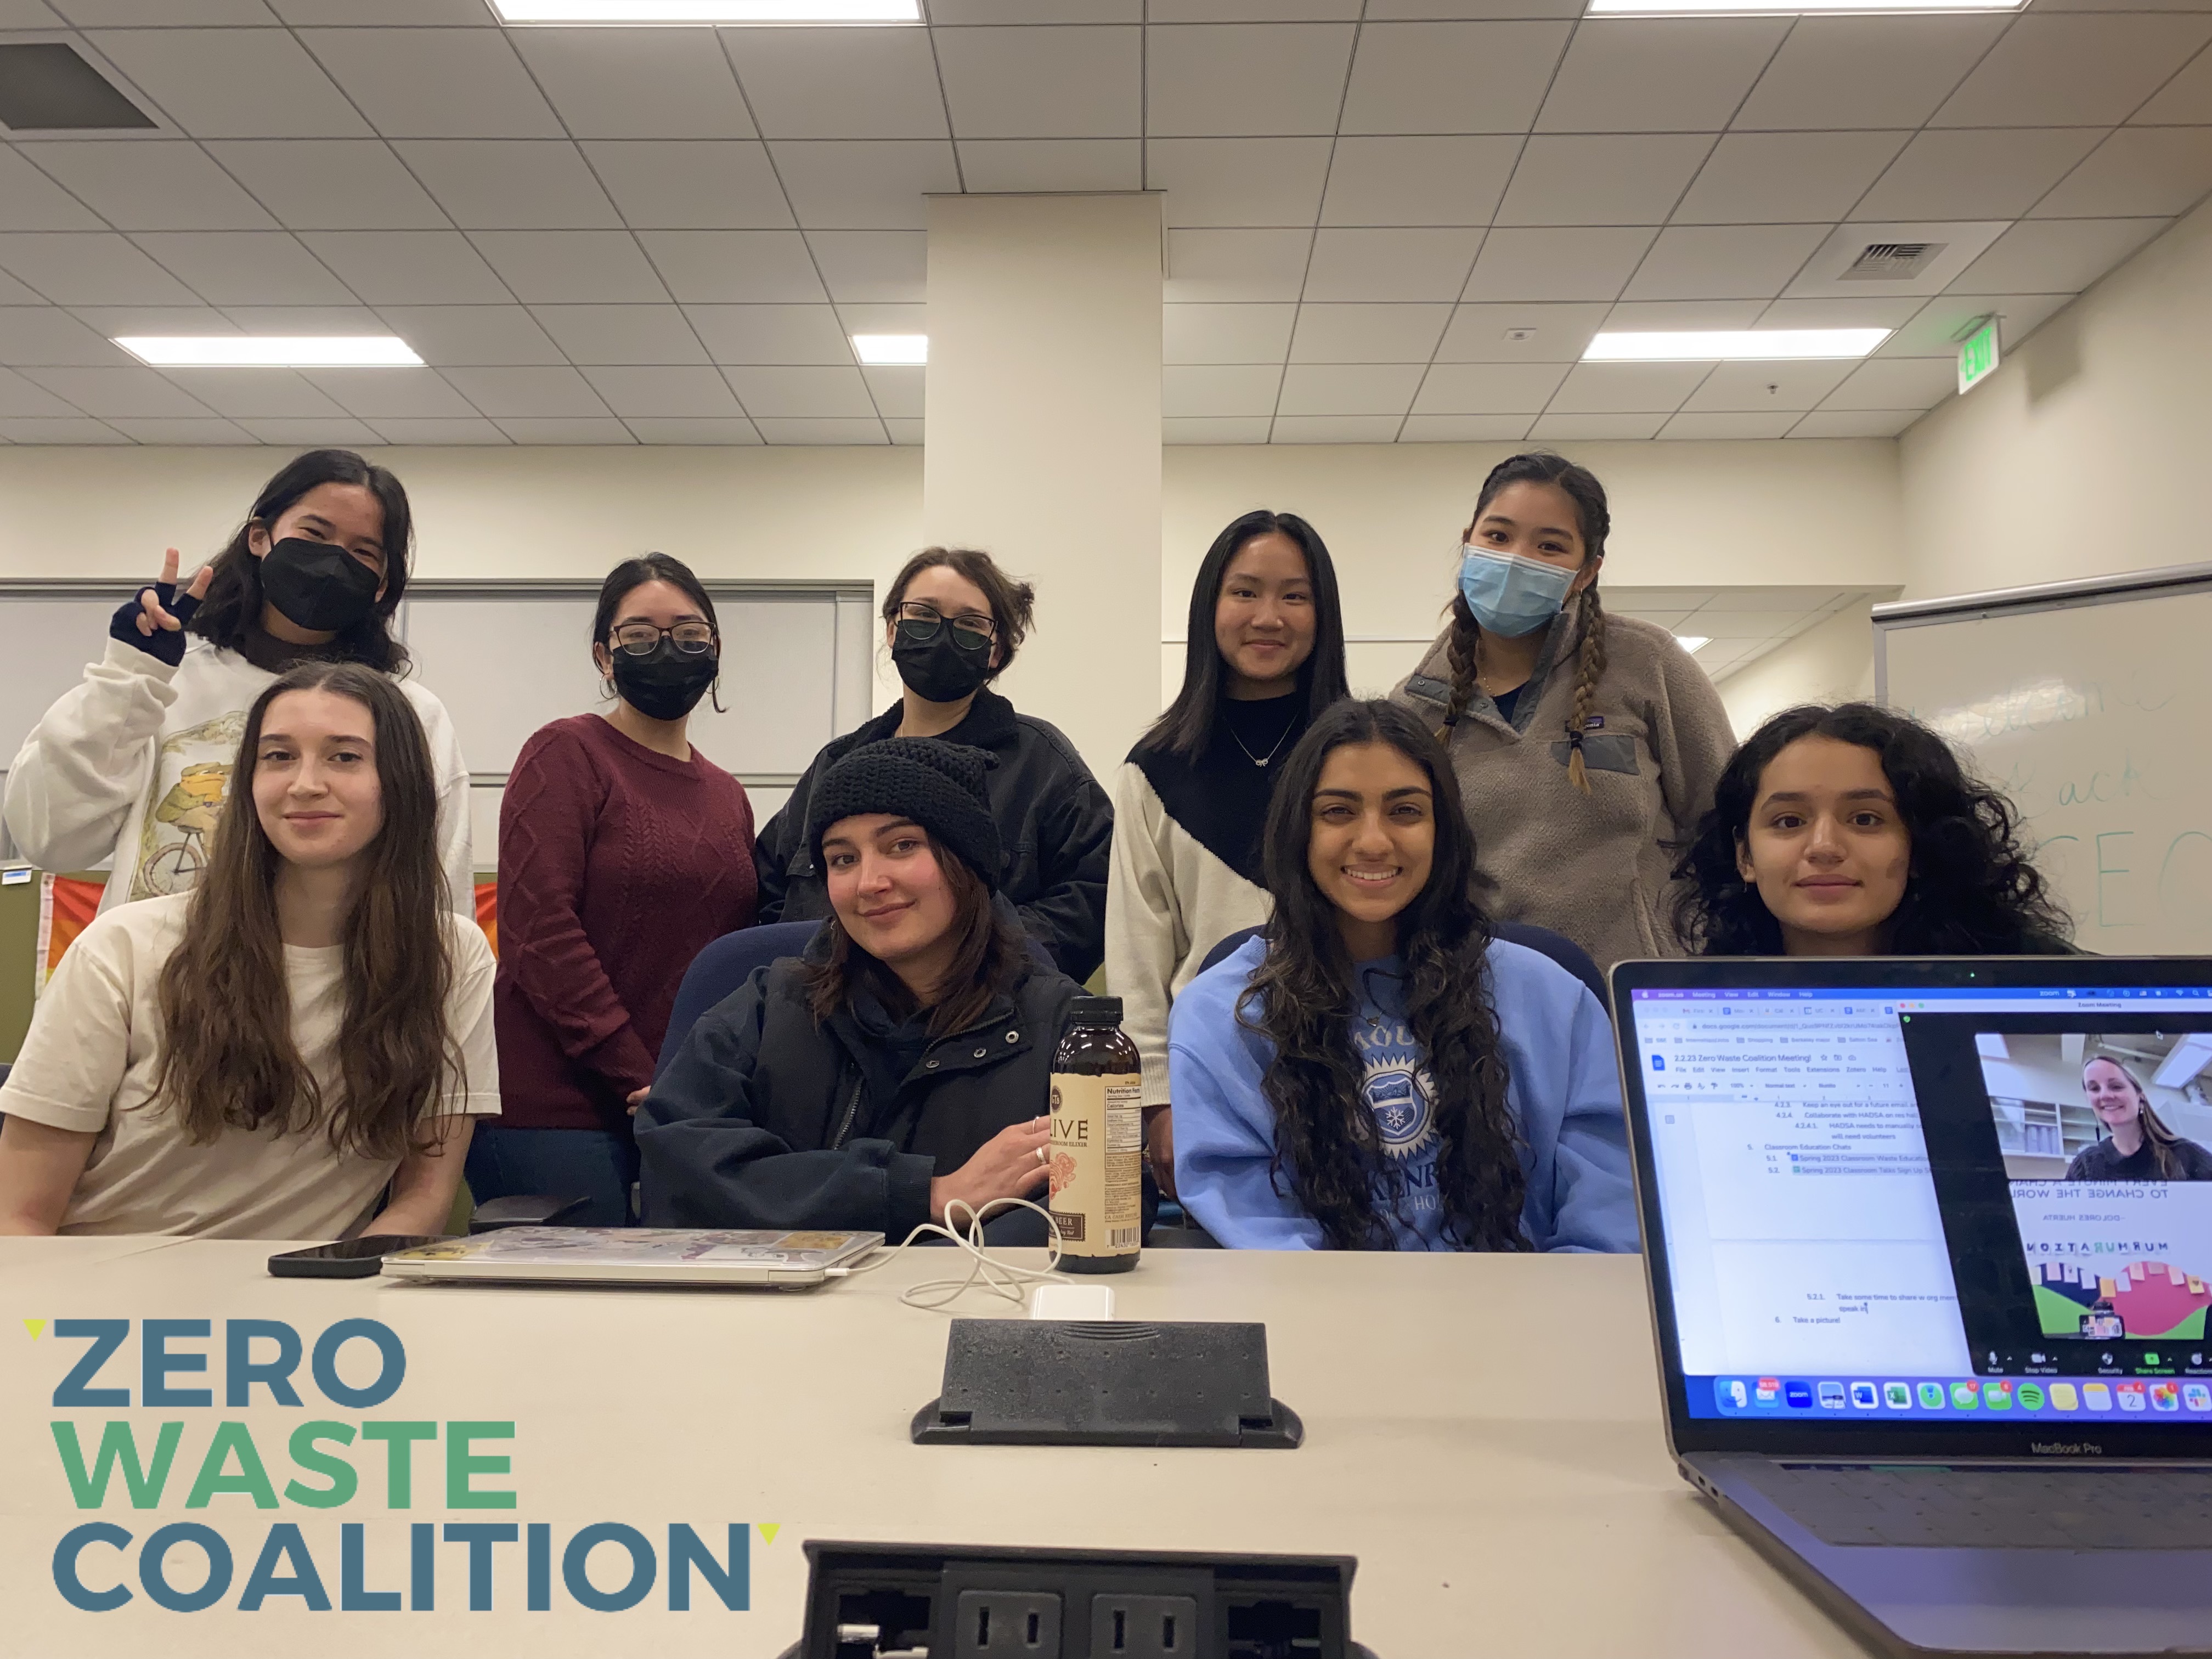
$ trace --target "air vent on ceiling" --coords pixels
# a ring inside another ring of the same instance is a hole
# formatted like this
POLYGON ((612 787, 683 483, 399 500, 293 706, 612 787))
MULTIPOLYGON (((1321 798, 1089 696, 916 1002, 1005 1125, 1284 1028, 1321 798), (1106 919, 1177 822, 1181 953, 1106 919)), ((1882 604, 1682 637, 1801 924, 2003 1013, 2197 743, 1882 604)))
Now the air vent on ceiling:
POLYGON ((69 45, 59 41, 0 44, 0 123, 12 131, 149 129, 157 125, 69 45))
POLYGON ((1917 276, 1948 245, 1940 242, 1911 241, 1867 244, 1838 278, 1846 281, 1904 281, 1917 276))

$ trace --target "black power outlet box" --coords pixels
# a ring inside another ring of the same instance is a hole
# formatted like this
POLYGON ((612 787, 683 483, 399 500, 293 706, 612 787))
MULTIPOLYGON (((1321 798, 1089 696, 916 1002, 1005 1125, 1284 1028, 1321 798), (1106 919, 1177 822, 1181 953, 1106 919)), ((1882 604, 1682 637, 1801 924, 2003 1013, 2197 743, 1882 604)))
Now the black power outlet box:
POLYGON ((784 1659, 1375 1659, 1350 1637, 1350 1589, 1357 1563, 1352 1558, 1101 1551, 806 1540, 809 1580, 804 1635, 784 1659))

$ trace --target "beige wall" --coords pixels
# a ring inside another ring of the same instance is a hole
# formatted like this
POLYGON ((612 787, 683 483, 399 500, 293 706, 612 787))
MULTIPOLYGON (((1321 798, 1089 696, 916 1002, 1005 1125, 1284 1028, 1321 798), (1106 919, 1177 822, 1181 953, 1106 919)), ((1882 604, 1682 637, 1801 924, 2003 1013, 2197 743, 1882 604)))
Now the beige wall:
POLYGON ((1872 699, 1874 692, 1870 606, 1859 606, 1832 617, 1723 680, 1718 688, 1738 738, 1747 738, 1771 714, 1798 704, 1872 699))

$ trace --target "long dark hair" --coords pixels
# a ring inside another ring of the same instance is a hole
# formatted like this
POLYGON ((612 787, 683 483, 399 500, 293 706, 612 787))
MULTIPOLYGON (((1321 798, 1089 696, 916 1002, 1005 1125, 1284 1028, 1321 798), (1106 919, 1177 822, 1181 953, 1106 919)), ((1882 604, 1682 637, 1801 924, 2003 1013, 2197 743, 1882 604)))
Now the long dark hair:
MULTIPOLYGON (((1035 967, 1025 937, 1000 913, 982 878, 941 840, 928 837, 933 854, 955 904, 951 929, 958 937, 957 949, 940 985, 945 994, 929 1008, 928 1035, 933 1040, 969 1028, 981 1020, 995 999, 1012 991, 1035 967)), ((805 961, 799 970, 817 1027, 835 1012, 849 1007, 855 988, 865 988, 896 1018, 908 1018, 921 1007, 915 996, 890 968, 852 939, 833 908, 823 925, 828 951, 823 959, 805 961)))
POLYGON ((1887 950, 1899 955, 2047 954, 2069 937, 2070 925, 2021 841, 2018 811, 2003 794, 1973 778, 1942 737, 1905 714, 1866 702, 1795 707, 1771 717, 1736 750, 1716 785, 1715 799, 1672 873, 1682 885, 1674 903, 1675 930, 1696 953, 1711 956, 1779 955, 1785 950, 1780 926, 1737 866, 1765 769, 1784 748, 1802 738, 1822 737, 1865 748, 1876 755, 1910 839, 1910 869, 1903 896, 1887 923, 1887 950))
POLYGON ((1323 540, 1307 521, 1294 514, 1257 509, 1236 518, 1215 538, 1194 580, 1188 613, 1184 680, 1176 700, 1147 731, 1137 746, 1195 757, 1206 749, 1220 698, 1224 662, 1216 641, 1215 616, 1228 566, 1246 542, 1276 532, 1289 538, 1302 551, 1314 600, 1316 632, 1311 653, 1296 672, 1298 691, 1304 695, 1309 720, 1349 694, 1340 602, 1333 562, 1323 540))
POLYGON ((252 706, 204 872, 192 894, 182 941, 163 966, 157 986, 164 1044, 155 1096, 173 1101, 188 1139, 206 1144, 228 1129, 304 1133, 328 1113, 325 1133, 338 1152, 374 1159, 398 1159, 420 1145, 444 1086, 463 1087, 466 1068, 446 1012, 453 971, 443 920, 451 902, 436 854, 437 784, 422 725, 394 680, 361 665, 316 661, 300 665, 267 687, 252 706), (368 850, 343 933, 344 1006, 338 1039, 339 1098, 326 1102, 293 1042, 291 1003, 275 891, 282 858, 261 824, 252 786, 265 716, 274 701, 291 691, 323 690, 364 704, 372 717, 384 823, 368 850))
POLYGON ((1490 1002, 1486 959, 1492 933, 1480 901, 1475 846, 1450 763, 1441 745, 1411 713, 1388 701, 1342 701, 1323 713, 1289 755, 1270 811, 1263 844, 1267 884, 1275 901, 1263 960, 1238 1004, 1238 1021, 1267 1037, 1275 1050, 1261 1086, 1277 1121, 1273 1176, 1321 1225, 1333 1249, 1390 1249, 1388 1218, 1377 1210, 1372 1179, 1382 1146, 1361 1091, 1363 1067, 1351 1036, 1361 997, 1333 906, 1312 879, 1309 862, 1312 803, 1328 756, 1345 744, 1387 744, 1424 770, 1431 793, 1436 841, 1428 881, 1396 919, 1408 1029, 1425 1068, 1438 1140, 1438 1192, 1448 1238, 1465 1248, 1508 1251, 1528 1248, 1520 1226, 1525 1186, 1498 1029, 1490 1002))
POLYGON ((205 599, 187 625, 190 630, 223 647, 237 651, 260 625, 265 603, 258 560, 251 550, 250 532, 257 526, 273 534, 276 521, 310 490, 330 483, 367 488, 380 505, 383 523, 380 539, 385 556, 385 589, 369 617, 338 635, 325 653, 394 676, 404 672, 410 659, 405 647, 390 633, 390 621, 405 593, 414 537, 408 497, 396 475, 348 450, 320 449, 301 453, 266 483, 236 533, 213 562, 213 574, 205 599))
MULTIPOLYGON (((1522 482, 1549 484, 1562 489, 1577 510, 1588 564, 1602 558, 1610 526, 1609 510, 1604 488, 1591 471, 1553 453, 1533 452, 1513 456, 1493 467, 1483 483, 1469 526, 1470 537, 1488 504, 1505 488, 1522 482)), ((1583 752, 1583 734, 1607 661, 1607 619, 1595 577, 1579 595, 1581 635, 1574 699, 1566 724, 1569 779, 1585 794, 1591 793, 1583 752)), ((1473 702, 1478 683, 1480 630, 1462 594, 1455 592, 1449 605, 1450 630, 1448 646, 1451 687, 1443 738, 1473 702)))
POLYGON ((932 546, 912 556, 886 589, 881 613, 885 623, 895 623, 908 587, 915 577, 930 568, 947 567, 980 589, 987 598, 994 625, 997 661, 984 676, 985 684, 996 679, 1012 663, 1018 649, 1034 623, 1035 586, 1009 575, 988 553, 978 550, 932 546))
MULTIPOLYGON (((718 659, 721 642, 714 604, 698 578, 685 562, 663 552, 652 551, 622 561, 609 574, 602 586, 595 608, 592 635, 594 644, 612 651, 611 635, 621 604, 635 588, 652 581, 665 581, 682 592, 714 629, 718 659)), ((719 672, 708 693, 716 712, 725 712, 719 701, 719 672)))

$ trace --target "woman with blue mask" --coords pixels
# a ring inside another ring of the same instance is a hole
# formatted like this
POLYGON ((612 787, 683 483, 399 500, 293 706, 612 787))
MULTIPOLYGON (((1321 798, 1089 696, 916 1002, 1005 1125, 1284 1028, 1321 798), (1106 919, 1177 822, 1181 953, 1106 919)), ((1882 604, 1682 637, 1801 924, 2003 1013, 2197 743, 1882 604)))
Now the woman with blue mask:
POLYGON ((1591 472, 1555 454, 1514 455, 1486 477, 1462 545, 1458 584, 1446 629, 1393 697, 1423 715, 1448 747, 1487 873, 1498 884, 1491 904, 1498 919, 1550 927, 1580 944, 1603 969, 1622 959, 1684 953, 1671 922, 1673 845, 1686 842, 1712 799, 1714 786, 1735 744, 1728 716, 1710 680, 1663 627, 1605 613, 1597 586, 1610 524, 1605 490, 1591 472))

